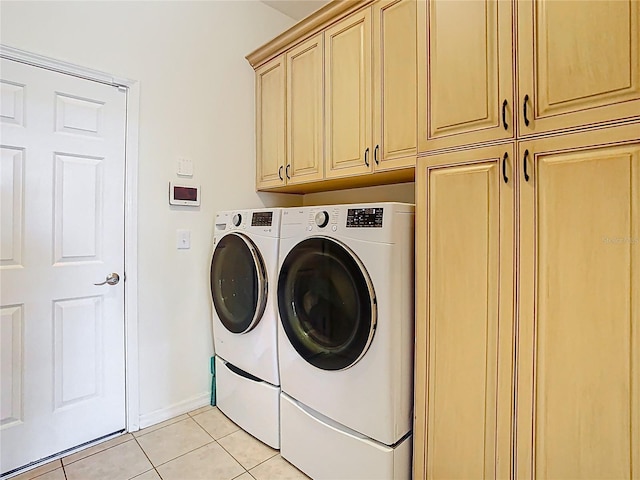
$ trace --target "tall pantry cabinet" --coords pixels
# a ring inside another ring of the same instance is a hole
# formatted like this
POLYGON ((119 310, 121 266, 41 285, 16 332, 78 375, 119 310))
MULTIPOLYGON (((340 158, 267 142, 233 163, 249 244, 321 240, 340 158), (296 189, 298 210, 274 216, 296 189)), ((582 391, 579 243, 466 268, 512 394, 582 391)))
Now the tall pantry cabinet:
POLYGON ((478 56, 486 46, 486 55, 479 61, 450 57, 444 68, 437 41, 447 37, 450 51, 463 51, 463 40, 439 30, 438 21, 451 23, 457 8, 466 9, 469 2, 434 1, 419 12, 419 96, 425 109, 419 118, 421 146, 429 149, 416 166, 417 280, 414 478, 640 478, 640 66, 639 37, 640 1, 561 2, 544 1, 470 2, 482 15, 459 17, 466 28, 487 33, 484 47, 472 46, 478 56), (443 78, 454 78, 456 70, 483 80, 465 94, 474 107, 454 118, 434 98, 452 94, 443 78), (500 32, 509 32, 500 22, 514 26, 517 48, 512 62, 513 88, 502 87, 497 76, 488 73, 500 58, 500 32), (504 3, 514 8, 512 18, 504 3))
POLYGON ((516 401, 515 478, 640 478, 640 138, 640 124, 524 141, 518 146, 522 169, 519 175, 519 230, 517 323, 518 327, 516 401), (528 166, 527 177, 523 176, 525 158, 528 166))

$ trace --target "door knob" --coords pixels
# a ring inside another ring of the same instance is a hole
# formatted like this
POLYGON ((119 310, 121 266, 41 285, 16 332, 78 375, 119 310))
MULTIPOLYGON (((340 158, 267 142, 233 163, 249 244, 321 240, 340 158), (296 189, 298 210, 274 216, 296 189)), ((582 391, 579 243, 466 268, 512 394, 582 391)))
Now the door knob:
POLYGON ((95 283, 94 285, 98 286, 106 284, 113 285, 115 285, 119 283, 120 278, 118 274, 114 272, 107 275, 105 281, 100 283, 95 283))

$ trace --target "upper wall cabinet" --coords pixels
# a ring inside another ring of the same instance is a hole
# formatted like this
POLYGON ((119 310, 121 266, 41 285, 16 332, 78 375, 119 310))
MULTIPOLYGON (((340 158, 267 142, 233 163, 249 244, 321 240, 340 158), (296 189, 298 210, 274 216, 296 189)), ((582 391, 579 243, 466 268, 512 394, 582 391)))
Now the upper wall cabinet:
POLYGON ((372 8, 373 62, 373 149, 374 168, 376 171, 414 166, 417 149, 417 45, 416 0, 381 0, 374 3, 372 8))
POLYGON ((412 180, 418 146, 417 123, 418 102, 417 83, 417 0, 360 0, 347 2, 333 1, 247 57, 256 70, 256 128, 258 146, 257 189, 275 189, 285 192, 305 192, 412 180))
POLYGON ((285 168, 286 182, 290 184, 313 181, 322 179, 324 175, 323 130, 323 34, 318 34, 295 47, 286 53, 287 103, 287 164, 285 168))
POLYGON ((472 1, 418 1, 418 78, 419 104, 418 129, 420 141, 420 151, 433 150, 455 146, 510 138, 514 137, 513 112, 513 28, 513 5, 511 1, 476 0, 472 1))
POLYGON ((283 171, 285 164, 286 151, 285 144, 285 70, 284 55, 280 55, 256 69, 256 152, 257 156, 256 171, 256 183, 257 189, 275 187, 284 185, 283 171))
POLYGON ((640 3, 636 0, 617 0, 586 2, 567 2, 521 0, 517 2, 519 112, 518 122, 521 135, 598 124, 631 117, 640 117, 640 3))
POLYGON ((331 178, 371 172, 371 17, 371 11, 367 8, 337 23, 325 31, 325 128, 327 177, 331 178))
POLYGON ((330 178, 414 166, 417 151, 416 16, 416 0, 379 0, 372 5, 335 24, 325 32, 325 122, 327 161, 326 177, 330 178))

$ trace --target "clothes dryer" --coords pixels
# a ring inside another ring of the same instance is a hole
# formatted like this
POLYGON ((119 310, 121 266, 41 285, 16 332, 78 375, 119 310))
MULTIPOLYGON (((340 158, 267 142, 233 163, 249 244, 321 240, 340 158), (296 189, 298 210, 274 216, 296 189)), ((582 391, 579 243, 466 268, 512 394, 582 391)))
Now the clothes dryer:
POLYGON ((283 457, 316 480, 339 478, 360 479, 410 478, 411 450, 414 320, 414 205, 394 203, 291 208, 283 211, 280 240, 278 295, 279 322, 278 329, 281 384, 281 452, 283 457))
POLYGON ((210 283, 213 306, 213 328, 215 352, 217 405, 221 411, 246 431, 273 448, 279 448, 279 405, 280 383, 277 360, 277 324, 276 286, 281 209, 262 209, 221 212, 216 215, 210 276, 210 283))

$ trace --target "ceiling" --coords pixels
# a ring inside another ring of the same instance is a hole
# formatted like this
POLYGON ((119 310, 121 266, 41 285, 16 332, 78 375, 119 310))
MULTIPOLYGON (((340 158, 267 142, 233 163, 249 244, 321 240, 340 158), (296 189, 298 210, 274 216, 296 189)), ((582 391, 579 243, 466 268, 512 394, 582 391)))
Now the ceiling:
POLYGON ((265 4, 296 20, 300 20, 330 2, 327 0, 259 0, 265 4))

